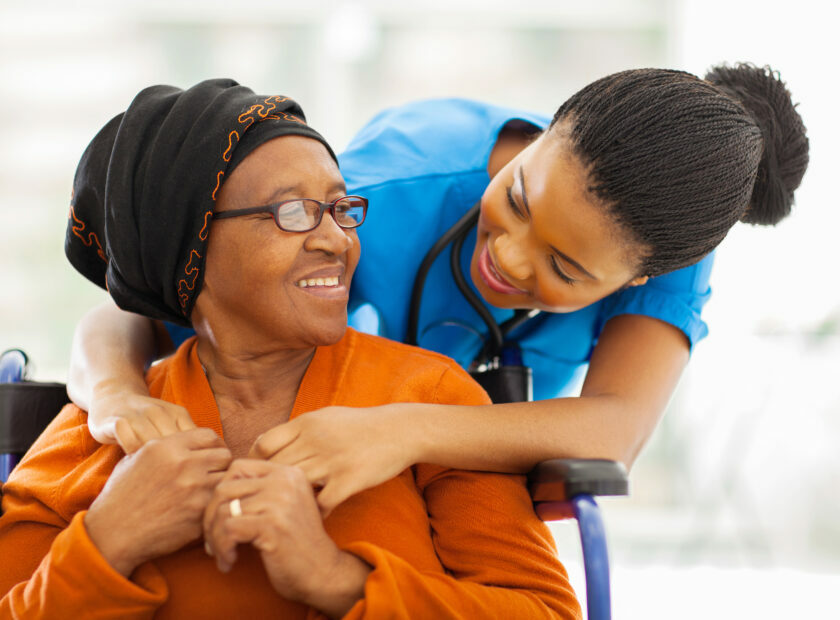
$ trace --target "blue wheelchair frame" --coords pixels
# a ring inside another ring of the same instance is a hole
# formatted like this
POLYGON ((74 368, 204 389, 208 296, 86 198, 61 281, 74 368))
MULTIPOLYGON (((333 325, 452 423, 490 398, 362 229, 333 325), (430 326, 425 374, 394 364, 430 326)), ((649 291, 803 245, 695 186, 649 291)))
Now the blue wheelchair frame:
MULTIPOLYGON (((544 521, 549 521, 576 518, 579 527, 583 555, 589 620, 609 620, 611 616, 609 565, 605 531, 599 508, 593 496, 600 495, 626 495, 628 491, 626 471, 620 463, 597 459, 557 459, 540 463, 528 476, 528 485, 536 514, 544 521)), ((27 381, 28 360, 23 350, 13 349, 0 355, 0 490, 23 454, 61 408, 68 401, 64 384, 27 381)))

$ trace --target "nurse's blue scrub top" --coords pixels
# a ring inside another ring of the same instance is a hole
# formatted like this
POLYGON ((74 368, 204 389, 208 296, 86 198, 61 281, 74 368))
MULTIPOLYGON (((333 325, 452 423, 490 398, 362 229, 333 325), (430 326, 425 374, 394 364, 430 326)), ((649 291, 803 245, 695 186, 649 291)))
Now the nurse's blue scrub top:
MULTIPOLYGON (((487 170, 489 156, 501 129, 511 120, 524 121, 544 130, 551 120, 547 117, 463 99, 418 101, 382 111, 361 129, 338 160, 350 194, 366 195, 370 202, 367 219, 358 231, 363 251, 351 285, 350 324, 399 341, 405 340, 411 290, 418 267, 431 245, 479 200, 490 181, 487 170)), ((711 255, 695 265, 649 280, 646 284, 619 291, 581 310, 564 314, 542 313, 511 334, 521 345, 524 363, 533 369, 536 400, 577 393, 601 329, 610 318, 622 314, 646 315, 670 323, 685 333, 692 347, 709 332, 699 313, 711 294, 708 282, 713 260, 711 255)), ((451 356, 461 365, 467 367, 482 346, 487 327, 457 289, 450 270, 450 247, 437 258, 426 279, 419 320, 419 346, 451 356)), ((464 244, 461 262, 467 275, 476 233, 474 229, 464 244)), ((512 316, 513 311, 487 306, 499 323, 512 316)), ((176 345, 188 335, 184 329, 168 326, 176 345)))

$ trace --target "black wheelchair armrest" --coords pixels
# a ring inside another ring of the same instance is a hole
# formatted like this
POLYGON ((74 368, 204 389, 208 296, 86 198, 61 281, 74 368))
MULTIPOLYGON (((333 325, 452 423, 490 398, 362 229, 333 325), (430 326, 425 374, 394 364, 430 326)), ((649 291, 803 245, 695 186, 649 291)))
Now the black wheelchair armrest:
POLYGON ((528 486, 533 502, 563 502, 582 494, 594 496, 620 496, 628 494, 628 478, 624 465, 618 462, 604 459, 554 459, 539 463, 528 475, 528 486))
POLYGON ((25 381, 21 382, 0 384, 0 454, 24 454, 46 427, 69 400, 65 385, 60 383, 32 382, 25 381))

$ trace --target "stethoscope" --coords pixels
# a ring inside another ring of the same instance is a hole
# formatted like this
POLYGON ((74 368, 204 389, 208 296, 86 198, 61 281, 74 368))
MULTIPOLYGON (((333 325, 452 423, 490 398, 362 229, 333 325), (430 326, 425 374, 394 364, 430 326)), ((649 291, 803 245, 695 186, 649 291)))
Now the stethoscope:
POLYGON ((539 314, 540 310, 516 310, 514 316, 499 324, 469 285, 462 268, 462 249, 466 238, 479 219, 480 203, 476 203, 448 230, 432 245, 421 263, 416 275, 410 300, 408 323, 405 343, 418 346, 419 317, 423 291, 428 272, 439 255, 451 244, 450 267, 455 284, 468 303, 478 314, 487 327, 487 337, 483 346, 468 368, 469 372, 486 390, 494 402, 517 402, 532 399, 532 370, 523 364, 521 350, 517 342, 508 338, 512 332, 539 314))

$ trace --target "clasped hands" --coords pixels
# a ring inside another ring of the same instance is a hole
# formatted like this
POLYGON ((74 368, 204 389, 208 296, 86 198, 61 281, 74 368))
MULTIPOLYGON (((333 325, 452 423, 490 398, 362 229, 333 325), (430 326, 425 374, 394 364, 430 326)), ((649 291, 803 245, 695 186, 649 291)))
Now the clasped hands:
POLYGON ((152 439, 117 463, 107 483, 84 517, 88 534, 108 562, 127 578, 139 564, 176 551, 203 535, 208 553, 212 553, 221 572, 228 572, 236 562, 238 544, 251 544, 259 551, 269 580, 280 596, 308 604, 332 616, 342 616, 363 593, 364 581, 371 567, 358 558, 339 549, 325 531, 313 489, 303 472, 296 467, 253 458, 233 460, 223 441, 211 429, 195 428, 152 439), (230 504, 238 498, 241 514, 231 515, 230 504))
MULTIPOLYGON (((375 407, 357 408, 334 406, 307 413, 264 433, 254 444, 250 456, 301 469, 312 486, 320 489, 315 499, 324 517, 350 496, 389 480, 414 463, 425 461, 424 442, 427 413, 425 406, 409 403, 394 403, 375 407)), ((101 443, 118 443, 127 454, 132 454, 148 442, 196 427, 187 410, 180 406, 145 395, 105 390, 100 391, 91 405, 88 417, 89 429, 94 438, 101 443)))

